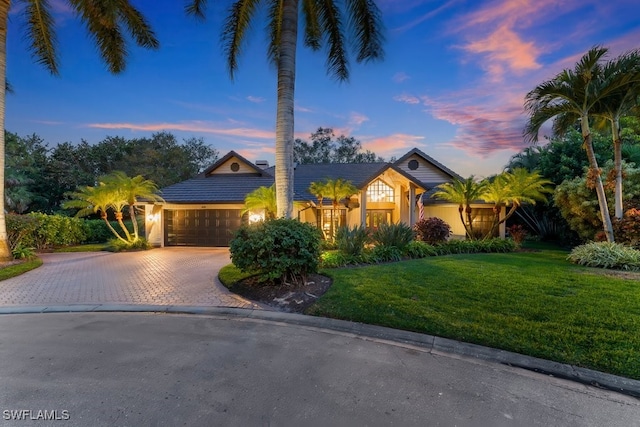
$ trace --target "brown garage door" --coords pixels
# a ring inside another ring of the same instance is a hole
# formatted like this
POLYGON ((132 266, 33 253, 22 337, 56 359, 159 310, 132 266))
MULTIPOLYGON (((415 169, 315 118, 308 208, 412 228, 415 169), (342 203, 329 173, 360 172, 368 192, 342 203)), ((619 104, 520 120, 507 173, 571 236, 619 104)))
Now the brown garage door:
POLYGON ((202 209, 198 210, 165 210, 164 238, 166 246, 228 246, 233 234, 242 224, 241 209, 202 209))

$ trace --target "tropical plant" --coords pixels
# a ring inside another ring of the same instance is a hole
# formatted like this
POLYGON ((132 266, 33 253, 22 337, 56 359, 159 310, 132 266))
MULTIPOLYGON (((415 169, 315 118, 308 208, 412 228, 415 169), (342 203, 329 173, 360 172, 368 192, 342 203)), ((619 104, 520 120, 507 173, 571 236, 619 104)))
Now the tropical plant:
POLYGON ((450 183, 445 183, 437 186, 437 190, 431 197, 446 201, 451 203, 458 204, 458 208, 460 219, 465 229, 467 237, 473 239, 476 235, 473 228, 473 221, 471 204, 476 201, 479 200, 484 191, 486 185, 485 181, 477 182, 473 175, 465 180, 460 180, 456 179, 450 183))
POLYGON ((308 191, 316 197, 318 201, 317 210, 316 208, 317 216, 317 226, 320 230, 322 227, 322 223, 323 201, 327 190, 324 182, 318 181, 314 181, 309 185, 308 191))
POLYGON ((337 228, 335 240, 340 251, 349 256, 357 257, 361 255, 365 246, 369 239, 369 233, 367 228, 363 226, 355 226, 351 228, 347 226, 342 226, 337 228))
POLYGON ((402 223, 391 224, 387 223, 382 223, 371 235, 371 239, 376 246, 392 246, 397 248, 398 250, 403 251, 408 244, 414 240, 415 236, 413 229, 406 224, 402 223))
POLYGON ((640 270, 640 251, 618 243, 610 242, 591 242, 574 248, 567 258, 574 263, 585 266, 590 267, 636 271, 640 270))
POLYGON ((565 69, 550 80, 544 82, 528 93, 525 98, 525 108, 529 114, 529 119, 524 131, 524 136, 529 141, 536 143, 541 126, 550 119, 554 119, 554 133, 560 135, 579 120, 585 149, 589 160, 590 172, 598 198, 599 207, 604 231, 609 242, 614 241, 613 228, 598 164, 593 147, 589 120, 593 115, 598 105, 615 93, 623 86, 622 82, 603 79, 603 65, 601 61, 609 49, 596 46, 589 50, 576 64, 573 70, 565 69))
POLYGON ((504 172, 487 183, 480 197, 483 201, 493 204, 494 220, 491 228, 484 237, 485 239, 493 237, 498 227, 509 219, 515 213, 518 208, 524 204, 534 204, 538 201, 547 202, 546 194, 554 192, 548 185, 553 183, 544 178, 536 171, 531 172, 524 168, 516 168, 511 172, 504 172), (500 218, 501 208, 510 206, 504 217, 500 218))
POLYGON ((265 219, 274 219, 276 214, 276 203, 275 186, 273 185, 269 187, 260 187, 252 191, 245 196, 244 203, 244 209, 242 212, 243 216, 246 212, 263 210, 265 215, 265 219))
MULTIPOLYGON (((68 0, 73 11, 86 25, 87 30, 98 46, 102 60, 106 63, 110 72, 117 74, 124 70, 128 52, 126 39, 122 32, 128 32, 138 46, 154 49, 160 46, 152 30, 140 12, 131 4, 130 0, 120 0, 116 2, 99 2, 87 0, 68 0)), ((54 23, 50 1, 26 1, 23 13, 26 24, 26 37, 31 43, 31 52, 39 63, 55 75, 59 74, 54 23)), ((8 18, 11 0, 0 0, 0 82, 6 82, 6 47, 8 18)), ((4 145, 6 83, 0 86, 0 174, 0 182, 4 182, 5 149, 4 145)), ((4 203, 4 186, 0 184, 0 248, 0 259, 10 259, 10 254, 7 238, 4 203)))
MULTIPOLYGON (((238 0, 233 2, 223 28, 222 37, 228 68, 232 79, 238 68, 238 59, 248 32, 256 16, 264 16, 257 13, 260 6, 266 7, 268 15, 268 57, 277 70, 277 94, 275 179, 278 217, 291 218, 293 202, 294 98, 297 42, 298 38, 299 16, 303 18, 304 45, 315 51, 327 46, 327 66, 329 73, 342 81, 348 80, 349 74, 346 41, 346 37, 351 36, 358 63, 382 58, 383 54, 380 11, 373 0, 320 1, 308 0, 284 0, 278 1, 238 0), (345 21, 350 30, 345 32, 345 21), (339 7, 344 5, 342 14, 339 7)), ((207 0, 191 0, 186 9, 187 13, 204 19, 207 0)))
POLYGON ((419 221, 415 223, 414 228, 417 240, 431 244, 443 242, 447 240, 452 235, 451 227, 442 219, 435 217, 431 217, 419 221))
POLYGON ((332 238, 335 237, 335 222, 339 227, 347 224, 341 224, 341 219, 338 213, 340 200, 346 199, 360 191, 350 181, 340 178, 335 179, 327 178, 324 181, 311 183, 309 190, 318 197, 320 204, 320 218, 322 214, 321 198, 327 197, 327 198, 331 199, 333 208, 330 229, 330 234, 332 238))
POLYGON ((615 217, 620 220, 623 215, 623 189, 622 158, 622 143, 620 131, 621 118, 638 105, 638 98, 640 94, 640 50, 632 50, 608 62, 603 69, 603 80, 616 89, 600 100, 595 107, 594 115, 604 119, 610 123, 614 150, 615 189, 614 194, 615 217))

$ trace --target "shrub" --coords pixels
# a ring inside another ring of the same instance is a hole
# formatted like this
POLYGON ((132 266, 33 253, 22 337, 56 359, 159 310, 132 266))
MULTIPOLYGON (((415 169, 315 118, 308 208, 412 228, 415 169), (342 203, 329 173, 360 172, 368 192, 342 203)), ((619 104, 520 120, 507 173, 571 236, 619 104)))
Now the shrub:
POLYGON ((401 252, 410 242, 414 240, 414 233, 411 227, 403 223, 389 224, 384 223, 379 226, 379 228, 372 233, 371 238, 374 243, 378 246, 396 247, 401 252))
POLYGON ((320 232, 312 225, 291 219, 274 219, 255 224, 243 226, 238 230, 230 243, 230 250, 232 262, 242 271, 251 271, 257 273, 262 281, 272 283, 290 281, 294 283, 304 282, 307 275, 317 271, 320 254, 320 232))
POLYGON ((84 219, 84 226, 85 238, 82 243, 103 243, 108 241, 113 238, 113 234, 108 228, 104 220, 88 220, 84 219))
POLYGON ((528 233, 526 229, 520 224, 516 224, 507 228, 509 234, 515 243, 517 247, 520 247, 524 241, 528 233))
POLYGON ((152 245, 144 238, 138 238, 137 240, 130 242, 124 242, 119 239, 113 239, 108 242, 107 251, 116 252, 126 251, 147 250, 152 248, 152 245))
POLYGON ((431 245, 422 241, 413 241, 408 244, 404 249, 404 253, 407 257, 415 259, 416 258, 424 258, 428 256, 433 256, 437 254, 435 248, 431 245))
POLYGON ((357 257, 361 255, 365 245, 369 239, 369 232, 365 227, 359 226, 354 226, 352 229, 347 226, 337 228, 335 240, 338 248, 344 254, 357 257))
POLYGON ((629 270, 636 271, 640 270, 640 251, 618 243, 600 242, 592 242, 577 247, 572 250, 568 257, 569 260, 577 264, 585 266, 612 269, 629 270))
POLYGON ((33 217, 26 215, 21 215, 10 213, 5 216, 8 240, 10 249, 13 250, 19 246, 26 247, 31 247, 35 245, 33 236, 37 227, 37 223, 33 217))
POLYGON ((49 215, 42 213, 33 212, 26 215, 7 215, 7 230, 10 243, 10 247, 15 248, 19 243, 24 247, 30 247, 40 250, 58 246, 65 246, 82 242, 86 235, 84 229, 83 220, 59 215, 49 215))
POLYGON ((640 248, 640 209, 632 208, 626 211, 622 219, 613 221, 615 239, 617 242, 626 244, 635 248, 640 248))
POLYGON ((394 262, 402 260, 403 256, 402 252, 397 246, 380 245, 373 248, 371 255, 371 260, 377 263, 384 262, 394 262))
POLYGON ((321 267, 326 268, 334 268, 343 267, 349 264, 347 256, 341 251, 334 250, 332 251, 326 251, 321 254, 320 259, 320 263, 321 267))
POLYGON ((439 243, 448 240, 452 233, 451 228, 444 220, 434 217, 419 220, 414 226, 414 231, 418 240, 431 244, 439 243))
POLYGON ((22 246, 22 244, 18 243, 16 247, 11 251, 14 258, 17 259, 22 259, 29 260, 34 259, 36 255, 33 248, 27 247, 22 246))

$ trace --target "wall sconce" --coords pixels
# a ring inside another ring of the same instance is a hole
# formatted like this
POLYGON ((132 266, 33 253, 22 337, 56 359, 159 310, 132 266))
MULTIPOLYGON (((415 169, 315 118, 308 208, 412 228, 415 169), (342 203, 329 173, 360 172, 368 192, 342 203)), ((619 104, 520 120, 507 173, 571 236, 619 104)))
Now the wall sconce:
POLYGON ((147 215, 147 221, 151 223, 155 223, 159 221, 160 219, 160 214, 158 213, 154 213, 156 214, 151 214, 147 215))
POLYGON ((248 217, 249 224, 250 223, 255 223, 259 222, 264 221, 265 217, 264 213, 255 213, 251 212, 248 217))

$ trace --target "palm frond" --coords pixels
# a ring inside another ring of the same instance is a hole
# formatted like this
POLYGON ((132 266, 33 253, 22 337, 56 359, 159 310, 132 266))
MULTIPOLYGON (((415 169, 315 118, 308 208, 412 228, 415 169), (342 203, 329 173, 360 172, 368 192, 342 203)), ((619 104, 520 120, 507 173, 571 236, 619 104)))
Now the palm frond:
POLYGON ((353 39, 354 47, 357 52, 356 58, 358 62, 383 59, 384 53, 382 46, 384 40, 383 29, 383 25, 380 11, 374 1, 370 0, 350 0, 346 1, 349 12, 349 21, 354 35, 353 39))
POLYGON ((37 62, 45 67, 54 75, 59 75, 58 61, 56 51, 57 41, 54 28, 54 20, 51 14, 51 8, 48 0, 28 0, 24 11, 26 24, 27 37, 31 42, 30 50, 37 62))
POLYGON ((268 57, 272 64, 276 66, 278 62, 280 49, 282 42, 282 34, 283 12, 284 0, 276 0, 272 1, 269 13, 269 30, 270 36, 269 38, 268 57))
POLYGON ((198 19, 203 20, 205 19, 206 10, 207 4, 207 0, 191 0, 185 7, 185 11, 187 15, 191 15, 198 19))
POLYGON ((250 27, 257 5, 261 0, 237 0, 231 7, 228 15, 223 25, 222 40, 223 47, 227 60, 227 65, 231 79, 233 79, 238 67, 238 58, 241 54, 244 42, 247 32, 250 27))
POLYGON ((349 73, 347 56, 345 46, 343 26, 340 14, 334 0, 319 0, 318 3, 319 20, 323 35, 328 45, 327 62, 326 62, 328 73, 341 81, 345 81, 349 79, 349 73))
POLYGON ((129 0, 119 0, 118 10, 119 16, 126 26, 130 34, 135 38, 137 45, 150 49, 155 49, 159 48, 159 42, 156 38, 152 29, 142 14, 134 7, 130 4, 129 0))
POLYGON ((305 34, 304 39, 304 45, 315 51, 321 49, 322 33, 318 19, 318 9, 316 4, 316 0, 302 0, 302 9, 304 21, 304 30, 305 34))

